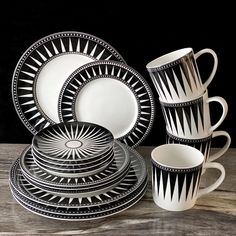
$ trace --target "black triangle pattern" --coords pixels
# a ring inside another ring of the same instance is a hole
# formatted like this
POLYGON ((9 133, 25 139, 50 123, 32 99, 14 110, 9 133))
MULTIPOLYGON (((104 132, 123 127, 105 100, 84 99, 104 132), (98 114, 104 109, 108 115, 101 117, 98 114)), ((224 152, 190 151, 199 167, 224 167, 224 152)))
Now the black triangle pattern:
POLYGON ((182 87, 183 92, 184 90, 185 95, 187 95, 184 84, 182 76, 180 69, 180 66, 178 65, 175 67, 171 69, 173 70, 175 74, 178 79, 178 81, 182 87))
MULTIPOLYGON (((160 97, 162 93, 165 97, 165 93, 161 82, 161 78, 158 72, 156 71, 154 72, 152 72, 151 79, 153 75, 154 78, 155 76, 155 80, 153 77, 153 82, 158 92, 159 91, 160 91, 159 94, 160 97), (159 89, 158 87, 159 85, 159 89)), ((166 97, 165 98, 166 100, 166 97)))
POLYGON ((205 151, 205 162, 207 162, 209 157, 211 146, 211 139, 207 140, 209 141, 206 141, 204 146, 206 146, 203 148, 207 149, 203 151, 205 151))
POLYGON ((173 131, 172 123, 171 122, 171 117, 174 123, 174 126, 177 127, 177 123, 175 117, 176 117, 174 113, 174 109, 170 107, 162 106, 161 106, 164 112, 163 113, 164 117, 165 115, 166 124, 170 123, 169 124, 170 126, 169 128, 173 131))
POLYGON ((179 96, 179 89, 175 81, 174 72, 176 76, 180 85, 181 85, 182 89, 185 93, 186 97, 188 95, 187 94, 185 86, 183 81, 186 80, 187 84, 188 84, 190 89, 193 91, 193 90, 190 79, 194 77, 194 82, 197 88, 199 83, 201 85, 200 76, 197 65, 194 59, 195 58, 191 58, 186 60, 186 63, 182 64, 177 64, 174 66, 169 68, 165 68, 165 70, 154 71, 150 72, 152 78, 152 75, 156 78, 154 82, 154 78, 153 81, 156 88, 158 87, 155 85, 156 82, 159 86, 159 89, 156 90, 161 90, 165 97, 166 98, 162 83, 165 85, 165 89, 169 92, 170 95, 173 99, 173 95, 169 86, 168 82, 171 83, 174 89, 176 94, 179 96), (183 73, 185 77, 184 79, 181 73, 181 69, 183 73), (197 77, 196 79, 196 75, 197 73, 197 77))
POLYGON ((177 174, 173 172, 170 172, 169 175, 170 187, 171 195, 171 199, 172 201, 175 186, 176 182, 176 180, 177 174))
MULTIPOLYGON (((167 81, 171 82, 172 83, 171 79, 170 81, 171 78, 167 78, 165 72, 164 74, 164 71, 158 71, 159 75, 160 79, 161 77, 162 82, 165 86, 165 87, 172 98, 172 94, 167 81)), ((168 72, 168 70, 165 71, 167 74, 168 72)), ((164 90, 163 93, 165 94, 164 90)), ((168 74, 167 75, 168 77, 168 74)))
POLYGON ((180 68, 181 68, 185 76, 184 80, 186 77, 186 80, 192 92, 193 90, 193 88, 192 88, 189 76, 188 71, 186 64, 180 64, 180 68))
POLYGON ((170 119, 169 114, 166 113, 166 111, 165 107, 161 105, 161 108, 164 119, 166 124, 168 123, 169 119, 170 119))
POLYGON ((186 201, 189 193, 189 192, 191 184, 193 174, 194 173, 190 172, 186 174, 186 201))
MULTIPOLYGON (((175 122, 175 127, 177 127, 177 121, 176 112, 180 123, 182 127, 183 132, 184 132, 184 128, 183 124, 184 124, 183 114, 183 110, 178 108, 176 110, 175 108, 173 115, 172 114, 172 118, 175 122), (174 116, 175 119, 173 119, 174 116)), ((177 129, 176 129, 177 131, 179 130, 177 129)))
POLYGON ((164 170, 161 170, 163 185, 164 198, 164 200, 166 195, 166 191, 168 180, 167 182, 168 178, 168 172, 164 170))
MULTIPOLYGON (((157 183, 157 194, 159 194, 160 184, 160 169, 159 169, 154 166, 152 167, 153 169, 153 177, 157 183)), ((154 179, 153 182, 154 184, 154 179)))
POLYGON ((180 199, 182 191, 185 178, 185 173, 178 173, 178 199, 180 202, 180 199))
MULTIPOLYGON (((164 109, 166 113, 163 113, 163 114, 169 122, 170 126, 172 124, 170 121, 172 117, 172 119, 173 121, 177 131, 179 130, 179 127, 177 127, 177 120, 176 113, 180 122, 181 127, 184 133, 185 133, 184 127, 184 123, 183 114, 184 112, 187 121, 190 132, 192 132, 192 125, 190 125, 194 122, 197 129, 199 132, 198 122, 199 118, 201 123, 203 128, 204 128, 204 122, 203 107, 203 103, 202 99, 195 102, 193 103, 185 104, 181 106, 182 103, 181 103, 177 106, 168 106, 168 104, 164 103, 161 104, 162 109, 164 109), (191 111, 193 115, 193 120, 192 122, 191 111), (200 111, 200 115, 199 117, 199 113, 200 111), (169 114, 171 114, 171 117, 170 116, 169 114)), ((173 127, 170 127, 171 130, 173 130, 173 127)))
POLYGON ((192 63, 194 64, 192 64, 196 73, 199 80, 200 85, 201 83, 201 79, 200 74, 198 68, 198 67, 195 60, 192 60, 192 63))
POLYGON ((193 197, 195 190, 195 189, 199 187, 200 179, 202 168, 197 168, 194 170, 182 172, 178 171, 170 171, 163 169, 157 167, 157 166, 153 165, 152 169, 153 173, 153 184, 155 180, 157 184, 157 190, 156 194, 159 195, 160 193, 160 186, 161 174, 162 176, 162 182, 164 198, 166 197, 166 192, 168 183, 170 185, 170 189, 171 199, 172 200, 174 193, 176 183, 177 185, 178 183, 178 198, 179 202, 183 191, 184 182, 186 189, 186 193, 185 198, 187 199, 190 193, 192 198, 193 197), (192 191, 191 193, 189 192, 191 188, 191 184, 192 186, 192 191))
POLYGON ((189 60, 189 64, 188 62, 189 68, 189 73, 191 73, 191 75, 194 81, 196 88, 200 87, 198 86, 198 82, 195 80, 199 78, 196 78, 194 70, 195 70, 192 60, 189 60))
MULTIPOLYGON (((177 86, 175 82, 174 73, 173 75, 173 70, 166 70, 166 73, 169 79, 169 83, 170 81, 172 85, 175 90, 176 93, 179 97, 179 92, 177 86)), ((172 93, 171 96, 172 98, 172 93)))
POLYGON ((203 129, 205 129, 204 124, 204 114, 203 113, 204 111, 203 106, 204 108, 203 99, 202 99, 200 100, 199 100, 197 104, 198 104, 198 108, 200 113, 201 122, 203 126, 203 129))
MULTIPOLYGON (((192 133, 191 118, 191 107, 190 106, 186 106, 186 108, 184 110, 186 120, 190 131, 192 133)), ((185 134, 184 126, 184 122, 180 123, 182 124, 182 127, 185 134)))
POLYGON ((200 174, 199 170, 195 171, 193 173, 193 182, 192 195, 192 199, 195 191, 195 188, 197 183, 198 175, 200 174))
POLYGON ((155 88, 158 93, 159 97, 160 96, 159 89, 157 85, 157 80, 153 74, 150 75, 152 82, 153 83, 155 88))

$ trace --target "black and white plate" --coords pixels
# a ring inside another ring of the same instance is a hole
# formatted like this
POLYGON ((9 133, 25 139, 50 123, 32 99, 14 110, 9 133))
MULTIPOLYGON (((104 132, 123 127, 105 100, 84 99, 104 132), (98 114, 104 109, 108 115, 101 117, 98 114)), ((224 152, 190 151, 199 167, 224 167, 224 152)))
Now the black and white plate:
POLYGON ((32 145, 37 152, 49 158, 56 160, 87 160, 95 157, 99 157, 105 153, 113 147, 113 142, 114 138, 111 132, 105 128, 99 125, 86 122, 79 122, 75 121, 75 122, 60 123, 52 125, 39 131, 32 139, 32 145))
POLYGON ((142 76, 135 70, 129 66, 116 61, 100 61, 89 63, 79 68, 71 74, 64 84, 59 97, 59 113, 60 121, 68 122, 69 121, 85 121, 101 125, 112 132, 114 138, 130 146, 134 147, 141 143, 150 131, 153 123, 154 115, 154 102, 152 93, 148 84, 142 76))
POLYGON ((147 179, 147 172, 146 165, 144 160, 138 153, 133 150, 129 150, 131 162, 129 170, 127 174, 124 178, 118 185, 111 189, 107 191, 97 191, 78 195, 75 197, 68 197, 63 195, 50 193, 35 186, 30 183, 25 179, 20 167, 19 163, 20 159, 18 158, 12 166, 10 172, 10 182, 15 191, 19 194, 32 201, 49 206, 69 208, 75 208, 86 207, 99 206, 113 202, 117 201, 126 197, 133 193, 143 185, 147 179))
POLYGON ((17 63, 13 76, 12 87, 12 91, 13 101, 17 112, 21 120, 31 133, 35 134, 42 129, 50 125, 50 124, 59 123, 58 110, 58 100, 60 91, 65 81, 74 70, 87 63, 99 60, 113 60, 125 63, 124 59, 121 56, 113 47, 103 40, 92 35, 80 32, 72 32, 61 32, 49 35, 36 42, 27 49, 17 63))
POLYGON ((57 207, 49 206, 32 201, 28 199, 16 192, 14 188, 10 186, 13 196, 18 203, 28 210, 36 214, 49 218, 61 220, 74 221, 80 221, 93 219, 97 219, 107 217, 120 212, 127 209, 136 203, 142 198, 146 191, 147 187, 147 179, 142 186, 134 192, 128 196, 120 200, 101 206, 97 206, 85 208, 76 207, 74 208, 69 208, 57 207))
POLYGON ((115 179, 120 177, 124 172, 127 172, 130 166, 130 161, 131 161, 129 152, 125 146, 116 140, 114 143, 114 158, 112 163, 105 169, 99 173, 93 175, 82 177, 64 177, 52 174, 41 168, 36 164, 32 155, 30 146, 25 149, 20 158, 20 166, 23 173, 26 176, 34 182, 42 185, 60 189, 65 189, 90 188, 95 186, 102 185, 109 183, 115 179))

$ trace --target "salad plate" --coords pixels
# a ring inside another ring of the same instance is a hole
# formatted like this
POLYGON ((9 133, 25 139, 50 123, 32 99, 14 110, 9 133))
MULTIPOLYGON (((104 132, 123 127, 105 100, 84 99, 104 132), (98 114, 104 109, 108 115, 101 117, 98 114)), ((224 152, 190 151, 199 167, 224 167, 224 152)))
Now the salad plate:
POLYGON ((86 122, 79 122, 75 121, 75 122, 60 123, 52 125, 43 129, 33 136, 32 145, 35 150, 46 157, 56 160, 86 160, 93 159, 96 157, 98 158, 109 150, 113 148, 113 136, 110 131, 103 127, 98 125, 86 122))
POLYGON ((109 44, 103 40, 92 35, 80 32, 66 31, 49 35, 37 41, 27 49, 19 60, 13 73, 12 86, 12 95, 15 108, 21 120, 31 133, 35 134, 42 129, 54 123, 59 123, 58 110, 58 100, 61 88, 68 77, 74 70, 87 63, 99 60, 113 60, 125 63, 125 62, 121 55, 109 44))
POLYGON ((142 76, 135 70, 129 66, 119 62, 100 60, 98 61, 89 63, 77 69, 68 77, 61 90, 58 103, 59 117, 61 122, 83 121, 94 123, 102 126, 110 130, 116 140, 118 140, 129 146, 134 147, 140 144, 146 137, 149 133, 153 123, 154 117, 154 101, 152 92, 148 84, 142 76))
POLYGON ((128 172, 130 165, 130 155, 128 149, 124 145, 117 141, 114 141, 114 157, 113 161, 107 168, 100 172, 94 175, 87 176, 81 177, 70 177, 54 175, 45 170, 41 168, 35 163, 31 150, 31 146, 28 146, 22 153, 20 157, 20 163, 19 161, 20 168, 24 176, 31 180, 31 182, 40 184, 44 186, 47 186, 60 189, 67 189, 88 188, 93 188, 94 186, 103 185, 108 183, 128 172))

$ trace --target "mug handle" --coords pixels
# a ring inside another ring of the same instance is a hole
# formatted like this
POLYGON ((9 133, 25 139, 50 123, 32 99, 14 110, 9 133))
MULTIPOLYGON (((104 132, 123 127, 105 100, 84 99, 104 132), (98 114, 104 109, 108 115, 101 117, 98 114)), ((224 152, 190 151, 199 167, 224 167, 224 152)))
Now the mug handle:
POLYGON ((219 187, 219 186, 223 181, 225 177, 225 168, 219 163, 215 162, 211 162, 209 163, 205 163, 204 168, 212 168, 217 169, 221 171, 221 174, 219 178, 211 185, 205 188, 199 190, 198 193, 197 198, 201 197, 201 196, 211 192, 217 188, 219 187))
POLYGON ((217 55, 212 49, 206 48, 207 49, 203 49, 198 52, 193 56, 195 56, 195 60, 200 56, 203 54, 208 53, 212 55, 214 60, 214 63, 212 71, 210 75, 203 85, 205 89, 206 89, 211 82, 214 77, 215 74, 218 66, 218 59, 217 55))
POLYGON ((212 125, 209 131, 210 133, 214 131, 215 129, 219 127, 219 126, 224 120, 228 112, 228 105, 225 99, 221 97, 217 96, 213 97, 211 97, 206 100, 207 103, 213 102, 217 102, 220 103, 223 109, 222 114, 219 120, 216 124, 212 125))
POLYGON ((207 161, 211 162, 222 156, 228 149, 231 143, 231 138, 229 134, 225 131, 214 131, 212 135, 212 138, 220 136, 224 136, 228 139, 227 140, 224 146, 218 151, 212 155, 211 155, 207 161))

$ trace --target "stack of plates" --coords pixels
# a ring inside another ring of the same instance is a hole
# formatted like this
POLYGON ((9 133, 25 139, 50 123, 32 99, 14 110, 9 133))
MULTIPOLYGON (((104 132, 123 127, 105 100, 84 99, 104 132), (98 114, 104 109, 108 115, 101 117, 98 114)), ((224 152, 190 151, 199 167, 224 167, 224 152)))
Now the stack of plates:
POLYGON ((108 216, 126 209, 134 204, 144 195, 147 185, 147 172, 145 163, 143 159, 137 152, 113 138, 112 134, 108 130, 101 126, 85 122, 70 122, 53 125, 42 130, 33 137, 32 143, 13 164, 10 171, 10 188, 15 199, 25 208, 37 214, 51 218, 65 220, 78 220, 95 219, 108 216))
POLYGON ((128 65, 118 51, 102 39, 83 32, 67 31, 49 35, 32 44, 24 53, 17 63, 13 76, 12 85, 12 95, 15 108, 18 115, 28 130, 34 135, 32 143, 13 164, 10 175, 10 187, 14 197, 22 206, 35 213, 52 218, 68 220, 80 220, 104 217, 121 211, 131 206, 141 198, 145 192, 147 181, 147 172, 143 158, 131 148, 138 146, 148 135, 153 125, 155 110, 153 95, 149 85, 140 73, 128 65))

